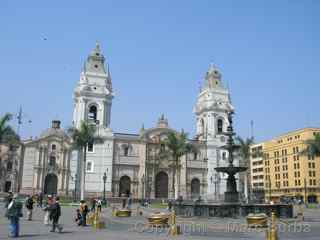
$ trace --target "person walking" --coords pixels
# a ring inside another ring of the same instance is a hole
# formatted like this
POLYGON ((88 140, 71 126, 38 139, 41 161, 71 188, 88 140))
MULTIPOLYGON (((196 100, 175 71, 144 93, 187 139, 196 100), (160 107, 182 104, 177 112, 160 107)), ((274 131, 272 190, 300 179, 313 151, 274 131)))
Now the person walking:
POLYGON ((18 201, 17 200, 18 195, 16 194, 14 195, 13 195, 12 199, 9 199, 10 201, 6 207, 6 212, 5 216, 9 219, 10 223, 10 237, 19 237, 19 233, 20 227, 19 222, 19 218, 23 216, 22 211, 22 203, 21 203, 18 201))
POLYGON ((43 193, 41 192, 39 192, 38 197, 38 207, 42 208, 43 202, 43 193))
POLYGON ((132 199, 131 194, 128 195, 127 208, 130 210, 132 206, 132 199))
POLYGON ((82 226, 86 226, 87 224, 86 225, 86 220, 88 212, 88 207, 85 201, 86 200, 81 200, 80 203, 80 211, 82 218, 82 226))
POLYGON ((91 207, 90 211, 93 212, 95 212, 96 204, 97 203, 96 199, 92 198, 91 201, 91 207))
POLYGON ((48 226, 49 224, 49 217, 50 211, 49 213, 49 208, 53 202, 52 196, 50 195, 48 195, 47 200, 45 203, 45 207, 42 209, 45 211, 44 218, 44 225, 48 226))
POLYGON ((168 209, 171 213, 172 209, 172 201, 170 199, 168 202, 168 209))
POLYGON ((60 234, 62 231, 62 226, 58 224, 61 213, 61 207, 59 203, 59 197, 55 197, 54 202, 49 206, 49 210, 50 214, 49 215, 49 219, 52 220, 52 230, 51 228, 50 232, 55 232, 56 228, 57 228, 60 234))
POLYGON ((97 202, 97 209, 100 213, 102 209, 102 203, 101 199, 98 199, 97 202))
POLYGON ((32 196, 28 195, 27 200, 26 198, 25 206, 27 210, 27 220, 30 221, 32 220, 32 216, 33 206, 34 202, 32 196))

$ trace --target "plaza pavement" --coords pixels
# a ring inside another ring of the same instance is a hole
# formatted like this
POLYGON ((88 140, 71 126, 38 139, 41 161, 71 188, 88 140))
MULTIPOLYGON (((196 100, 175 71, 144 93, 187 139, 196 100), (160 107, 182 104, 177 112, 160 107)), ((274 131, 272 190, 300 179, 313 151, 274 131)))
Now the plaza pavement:
MULTIPOLYGON (((156 211, 164 211, 157 209, 142 209, 145 216, 136 216, 136 211, 133 210, 133 216, 129 218, 119 218, 111 216, 111 208, 103 209, 103 215, 106 220, 106 229, 100 230, 95 230, 90 227, 79 227, 74 223, 73 218, 75 207, 62 207, 62 213, 61 222, 64 227, 63 233, 49 233, 50 227, 43 225, 43 217, 44 213, 40 208, 35 208, 33 221, 26 221, 23 217, 21 220, 21 239, 63 239, 78 240, 91 239, 89 240, 110 239, 122 240, 137 239, 142 240, 157 239, 161 240, 166 239, 181 239, 204 240, 208 239, 219 240, 243 239, 265 240, 265 229, 254 230, 246 228, 245 219, 194 218, 178 218, 177 222, 185 229, 184 234, 176 237, 171 237, 167 235, 167 230, 146 228, 146 215, 156 211)), ((291 224, 289 232, 280 232, 280 240, 285 239, 297 239, 320 240, 320 209, 307 209, 305 212, 305 222, 293 225, 294 219, 290 219, 291 224)), ((4 216, 4 209, 3 204, 0 204, 0 239, 8 239, 8 221, 4 216)), ((281 224, 281 229, 285 231, 285 224, 281 224)))

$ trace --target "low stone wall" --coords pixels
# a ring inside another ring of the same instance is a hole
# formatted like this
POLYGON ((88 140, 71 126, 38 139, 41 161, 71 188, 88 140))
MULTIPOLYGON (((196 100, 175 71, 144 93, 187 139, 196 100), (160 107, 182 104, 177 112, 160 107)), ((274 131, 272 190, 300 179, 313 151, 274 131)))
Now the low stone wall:
POLYGON ((176 214, 180 216, 191 217, 195 216, 204 217, 232 217, 230 218, 244 217, 251 213, 264 213, 270 216, 271 212, 275 212, 278 217, 285 218, 293 218, 293 206, 286 204, 225 204, 204 204, 200 203, 196 204, 180 203, 182 204, 175 204, 174 207, 176 214))

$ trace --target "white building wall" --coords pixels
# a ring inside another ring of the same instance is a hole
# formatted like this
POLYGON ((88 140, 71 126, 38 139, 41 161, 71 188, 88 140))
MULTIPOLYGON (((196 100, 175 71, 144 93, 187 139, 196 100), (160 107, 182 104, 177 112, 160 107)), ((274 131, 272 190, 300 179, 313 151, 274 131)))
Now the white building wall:
POLYGON ((21 192, 24 193, 32 193, 33 189, 33 185, 34 185, 33 181, 34 177, 34 167, 38 165, 37 158, 37 152, 35 147, 27 147, 25 150, 24 154, 24 158, 23 173, 21 185, 21 192))

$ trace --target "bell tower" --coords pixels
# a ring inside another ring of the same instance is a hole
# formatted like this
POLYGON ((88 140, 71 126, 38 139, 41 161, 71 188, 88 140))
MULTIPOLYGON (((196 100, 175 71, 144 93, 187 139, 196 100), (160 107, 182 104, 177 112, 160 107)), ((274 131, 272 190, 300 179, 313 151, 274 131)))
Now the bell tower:
POLYGON ((89 121, 101 126, 108 128, 110 127, 112 98, 113 100, 112 83, 108 64, 105 65, 105 58, 101 52, 99 43, 97 43, 95 48, 90 54, 84 64, 83 70, 80 75, 80 80, 74 92, 74 99, 75 103, 73 121, 75 127, 79 127, 81 121, 89 121))
POLYGON ((205 144, 206 146, 204 151, 207 159, 208 173, 207 177, 208 187, 208 198, 218 200, 222 197, 225 190, 225 183, 223 174, 216 172, 214 168, 227 165, 227 152, 220 147, 226 144, 226 138, 224 134, 226 131, 229 124, 228 119, 228 112, 234 109, 231 103, 230 97, 228 89, 224 87, 222 80, 222 75, 216 66, 211 64, 204 78, 204 83, 198 96, 194 110, 196 117, 196 122, 197 124, 196 129, 197 139, 205 144))
MULTIPOLYGON (((80 75, 80 79, 74 91, 74 101, 73 126, 79 129, 82 121, 96 125, 96 135, 103 141, 95 142, 89 144, 86 155, 85 178, 85 183, 86 195, 101 193, 104 188, 102 180, 105 173, 106 175, 106 188, 107 194, 111 194, 112 169, 113 149, 113 133, 110 127, 111 119, 111 110, 113 95, 111 76, 108 63, 107 64, 98 42, 87 58, 80 75)), ((76 188, 76 192, 79 192, 80 178, 84 162, 82 161, 79 152, 75 151, 72 153, 71 174, 77 183, 70 183, 70 189, 76 188)))

